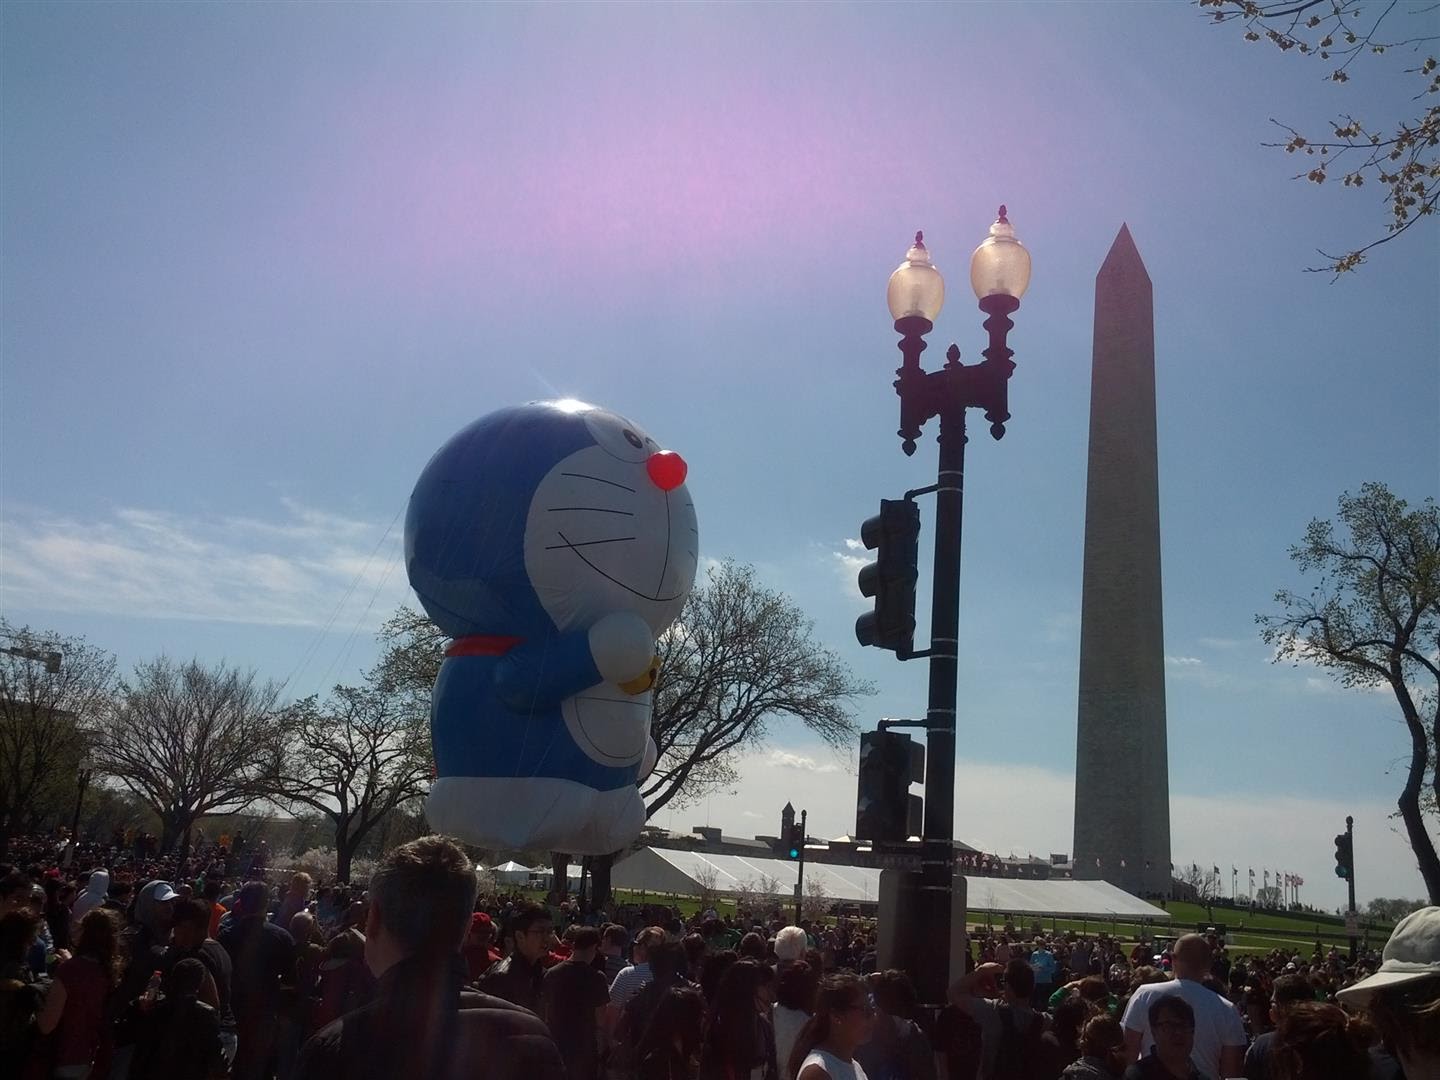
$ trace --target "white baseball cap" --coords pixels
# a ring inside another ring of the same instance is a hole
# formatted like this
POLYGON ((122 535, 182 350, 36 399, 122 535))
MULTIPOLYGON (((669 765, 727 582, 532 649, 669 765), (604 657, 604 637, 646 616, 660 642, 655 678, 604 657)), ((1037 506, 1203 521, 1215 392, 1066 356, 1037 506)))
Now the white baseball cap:
POLYGON ((1353 985, 1337 992, 1337 997, 1343 1002, 1364 1006, 1375 991, 1432 978, 1440 978, 1440 906, 1429 906, 1411 913, 1397 924, 1384 948, 1380 968, 1373 974, 1353 985))

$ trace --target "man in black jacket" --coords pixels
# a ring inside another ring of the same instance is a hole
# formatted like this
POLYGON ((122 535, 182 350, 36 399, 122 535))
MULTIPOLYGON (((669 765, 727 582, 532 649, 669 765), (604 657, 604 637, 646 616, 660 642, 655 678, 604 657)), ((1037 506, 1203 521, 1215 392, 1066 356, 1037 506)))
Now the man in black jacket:
POLYGON ((508 928, 511 950, 505 958, 494 965, 476 981, 477 989, 519 1005, 539 1015, 543 1010, 542 1000, 545 972, 543 962, 554 940, 554 927, 549 913, 538 904, 528 903, 521 906, 511 917, 508 928))
POLYGON ((559 1052, 547 1029, 535 1015, 496 997, 463 989, 466 972, 461 951, 477 890, 472 864, 456 844, 442 837, 428 836, 391 850, 372 879, 365 948, 366 962, 379 981, 375 1000, 325 1027, 304 1045, 293 1080, 474 1080, 564 1080, 565 1072, 559 1052))

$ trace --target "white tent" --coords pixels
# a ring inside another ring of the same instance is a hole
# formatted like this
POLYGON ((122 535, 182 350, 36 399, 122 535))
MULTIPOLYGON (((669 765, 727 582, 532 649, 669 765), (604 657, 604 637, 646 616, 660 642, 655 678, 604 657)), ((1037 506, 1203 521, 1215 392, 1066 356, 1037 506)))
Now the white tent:
MULTIPOLYGON (((523 887, 529 885, 533 877, 543 878, 548 885, 553 876, 553 872, 550 867, 538 868, 530 868, 514 861, 509 861, 489 868, 499 885, 523 887)), ((567 869, 567 879, 572 890, 578 889, 582 869, 577 863, 571 863, 567 869)))
MULTIPOLYGON (((613 866, 612 887, 658 894, 699 895, 702 881, 716 892, 731 893, 746 885, 756 887, 768 882, 778 895, 791 896, 797 879, 797 862, 704 853, 697 851, 646 847, 613 866)), ((1170 921, 1169 913, 1103 881, 1033 880, 967 876, 969 912, 1170 921)), ((880 869, 808 862, 805 867, 806 882, 820 882, 829 900, 853 903, 878 903, 880 869)))
POLYGON ((489 868, 499 884, 508 885, 524 886, 528 883, 530 875, 534 872, 529 868, 512 860, 489 868))

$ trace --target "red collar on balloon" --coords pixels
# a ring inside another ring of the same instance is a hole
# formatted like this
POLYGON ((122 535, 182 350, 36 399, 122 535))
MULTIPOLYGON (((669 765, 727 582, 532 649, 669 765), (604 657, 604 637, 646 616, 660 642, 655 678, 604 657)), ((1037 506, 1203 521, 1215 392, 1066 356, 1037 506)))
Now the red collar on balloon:
POLYGON ((482 634, 463 636, 455 639, 445 651, 446 657, 467 656, 502 656, 524 639, 518 637, 482 634))

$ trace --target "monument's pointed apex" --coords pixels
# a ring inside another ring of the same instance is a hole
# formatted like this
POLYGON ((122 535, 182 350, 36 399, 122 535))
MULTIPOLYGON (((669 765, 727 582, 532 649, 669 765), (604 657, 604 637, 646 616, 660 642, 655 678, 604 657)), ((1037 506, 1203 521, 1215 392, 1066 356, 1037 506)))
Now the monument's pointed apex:
POLYGON ((1107 255, 1097 276, 1103 277, 1113 275, 1137 275, 1149 281, 1148 272, 1128 228, 1128 224, 1123 223, 1107 255))

